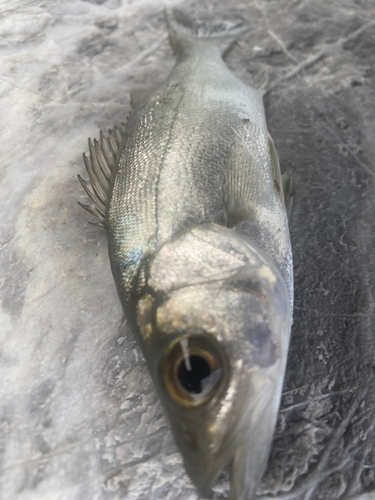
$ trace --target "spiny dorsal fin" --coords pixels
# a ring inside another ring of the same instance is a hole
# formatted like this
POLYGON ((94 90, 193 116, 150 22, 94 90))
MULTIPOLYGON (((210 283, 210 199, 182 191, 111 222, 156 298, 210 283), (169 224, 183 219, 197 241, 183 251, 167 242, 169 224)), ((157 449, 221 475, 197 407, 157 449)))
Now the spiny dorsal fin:
POLYGON ((100 140, 93 139, 95 141, 88 140, 90 155, 90 160, 84 152, 83 157, 86 169, 90 180, 86 181, 78 174, 78 178, 83 188, 93 203, 93 205, 85 205, 79 202, 77 203, 89 213, 99 219, 99 223, 91 223, 94 225, 105 228, 105 222, 107 202, 112 179, 115 174, 115 168, 119 159, 120 149, 125 131, 125 126, 123 123, 121 128, 115 127, 113 131, 109 129, 109 135, 107 139, 100 131, 100 140))

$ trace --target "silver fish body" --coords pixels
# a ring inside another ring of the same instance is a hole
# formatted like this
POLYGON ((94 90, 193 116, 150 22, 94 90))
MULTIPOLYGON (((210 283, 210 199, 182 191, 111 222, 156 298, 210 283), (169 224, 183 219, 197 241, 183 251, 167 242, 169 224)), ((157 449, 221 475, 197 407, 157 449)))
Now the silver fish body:
POLYGON ((261 93, 240 81, 223 63, 222 52, 244 30, 240 25, 193 23, 181 13, 168 13, 171 44, 177 54, 177 64, 164 84, 134 107, 116 147, 105 139, 91 147, 90 179, 94 189, 91 198, 99 203, 108 237, 111 266, 122 305, 157 386, 188 473, 203 495, 207 494, 214 480, 223 467, 233 459, 231 499, 251 500, 265 468, 277 415, 285 368, 292 319, 293 297, 292 258, 282 179, 276 153, 267 129, 261 93))

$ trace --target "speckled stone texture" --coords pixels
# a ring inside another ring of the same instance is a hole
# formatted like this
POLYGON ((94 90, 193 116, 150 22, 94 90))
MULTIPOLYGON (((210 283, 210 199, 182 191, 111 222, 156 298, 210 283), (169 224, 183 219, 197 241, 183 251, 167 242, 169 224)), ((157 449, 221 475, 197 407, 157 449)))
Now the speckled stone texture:
MULTIPOLYGON (((0 198, 0 447, 0 496, 2 500, 195 500, 199 498, 186 474, 141 355, 126 326, 109 267, 105 232, 87 224, 88 217, 75 202, 87 200, 75 176, 84 173, 81 152, 87 148, 86 139, 127 119, 130 90, 149 87, 164 79, 174 64, 163 17, 163 7, 182 3, 150 0, 44 1, 1 1, 0 12, 1 193, 0 198)), ((369 500, 375 498, 374 288, 375 284, 375 1, 366 0, 287 0, 229 1, 183 3, 184 8, 195 13, 198 7, 216 17, 240 13, 252 27, 227 57, 228 66, 243 80, 264 89, 266 113, 283 169, 292 172, 294 191, 291 231, 295 265, 295 316, 282 404, 268 470, 258 493, 262 499, 328 500, 343 499, 369 500)), ((213 499, 228 499, 229 486, 227 469, 214 488, 213 499)))

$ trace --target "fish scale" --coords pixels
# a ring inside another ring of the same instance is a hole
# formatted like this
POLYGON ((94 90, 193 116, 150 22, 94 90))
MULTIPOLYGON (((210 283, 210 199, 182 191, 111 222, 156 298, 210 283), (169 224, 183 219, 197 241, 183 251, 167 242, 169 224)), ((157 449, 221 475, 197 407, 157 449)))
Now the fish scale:
POLYGON ((242 23, 195 21, 179 11, 167 13, 170 41, 177 55, 177 64, 166 81, 140 101, 132 98, 133 108, 125 127, 90 145, 90 160, 85 159, 93 190, 80 179, 95 207, 84 206, 107 231, 111 266, 121 302, 131 328, 141 348, 167 414, 176 443, 183 457, 186 470, 202 495, 206 495, 223 467, 233 461, 231 500, 250 500, 254 495, 265 468, 275 425, 283 381, 292 319, 293 297, 293 271, 286 202, 290 197, 291 180, 282 177, 274 144, 268 133, 261 93, 240 81, 223 63, 222 54, 246 29, 242 23))

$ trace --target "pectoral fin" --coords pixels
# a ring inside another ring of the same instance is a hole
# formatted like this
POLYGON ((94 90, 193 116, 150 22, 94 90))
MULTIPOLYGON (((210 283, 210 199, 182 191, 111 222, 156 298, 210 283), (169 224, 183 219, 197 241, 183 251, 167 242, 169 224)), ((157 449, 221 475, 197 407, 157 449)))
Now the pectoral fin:
POLYGON ((284 199, 286 211, 287 211, 288 219, 290 219, 293 201, 292 194, 292 180, 291 176, 289 172, 285 172, 282 176, 282 183, 284 195, 284 199))
POLYGON ((275 147, 272 137, 268 134, 268 142, 271 159, 271 164, 274 181, 275 188, 278 192, 283 203, 284 203, 284 199, 283 190, 281 189, 282 183, 282 178, 281 173, 278 156, 275 147))
POLYGON ((255 219, 258 207, 254 199, 254 183, 252 181, 255 165, 255 161, 253 156, 247 148, 240 146, 232 148, 229 159, 225 178, 227 197, 226 203, 227 221, 228 227, 233 227, 244 221, 250 221, 255 219))
POLYGON ((271 158, 272 172, 273 170, 275 188, 278 192, 287 212, 288 218, 290 218, 291 209, 292 205, 292 180, 288 171, 281 175, 281 173, 278 156, 275 147, 274 143, 270 135, 268 135, 268 139, 271 158))

